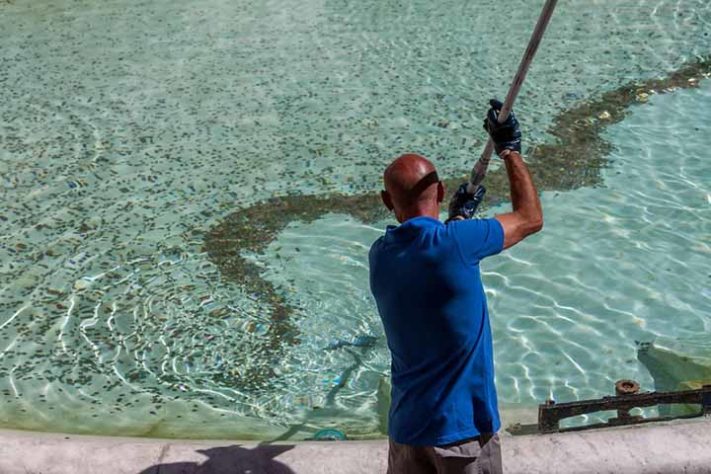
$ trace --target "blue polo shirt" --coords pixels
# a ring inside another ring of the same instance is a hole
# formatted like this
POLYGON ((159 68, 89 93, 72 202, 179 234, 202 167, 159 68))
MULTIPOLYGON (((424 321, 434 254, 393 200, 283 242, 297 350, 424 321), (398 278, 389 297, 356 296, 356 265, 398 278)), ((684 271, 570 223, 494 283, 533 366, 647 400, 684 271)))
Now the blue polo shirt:
POLYGON ((389 436, 398 443, 419 446, 443 445, 499 430, 500 424, 494 380, 492 340, 486 300, 480 276, 479 260, 502 251, 504 238, 502 225, 495 219, 477 219, 451 222, 447 225, 431 217, 416 217, 398 226, 388 226, 386 233, 373 244, 370 250, 370 284, 384 328, 392 358, 392 400, 389 416, 389 436))

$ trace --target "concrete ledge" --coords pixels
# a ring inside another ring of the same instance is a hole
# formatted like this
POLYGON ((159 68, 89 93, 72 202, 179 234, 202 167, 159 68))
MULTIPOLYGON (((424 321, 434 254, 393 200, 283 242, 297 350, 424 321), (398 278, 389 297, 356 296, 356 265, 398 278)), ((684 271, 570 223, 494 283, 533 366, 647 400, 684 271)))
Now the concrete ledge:
MULTIPOLYGON (((186 441, 128 438, 97 437, 13 431, 0 431, 0 472, 7 474, 22 473, 63 474, 68 473, 97 474, 116 474, 265 473, 385 473, 387 461, 387 442, 383 440, 343 442, 306 442, 263 444, 234 441, 186 441)), ((501 436, 505 471, 511 474, 562 473, 711 473, 711 419, 698 420, 550 435, 501 436)))

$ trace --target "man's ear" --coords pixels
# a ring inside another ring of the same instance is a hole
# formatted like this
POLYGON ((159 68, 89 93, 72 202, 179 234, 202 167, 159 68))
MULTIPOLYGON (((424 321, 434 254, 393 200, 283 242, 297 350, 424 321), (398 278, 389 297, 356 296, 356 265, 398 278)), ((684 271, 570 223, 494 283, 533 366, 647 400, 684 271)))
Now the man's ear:
POLYGON ((438 182, 437 191, 437 202, 439 203, 443 202, 445 195, 446 190, 445 189, 444 183, 441 181, 438 182))
POLYGON ((382 190, 380 194, 383 202, 386 207, 391 212, 394 208, 390 194, 386 191, 382 190))

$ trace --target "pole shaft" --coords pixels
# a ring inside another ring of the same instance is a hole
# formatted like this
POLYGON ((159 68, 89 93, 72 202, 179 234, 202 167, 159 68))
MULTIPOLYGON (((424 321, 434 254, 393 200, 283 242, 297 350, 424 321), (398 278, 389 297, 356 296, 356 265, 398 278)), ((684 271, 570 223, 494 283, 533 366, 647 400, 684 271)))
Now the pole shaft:
MULTIPOLYGON (((529 41, 528 45, 522 58, 517 72, 510 87, 498 118, 499 123, 504 122, 508 116, 511 110, 526 76, 530 65, 536 53, 557 3, 557 0, 546 0, 546 2, 529 41)), ((475 164, 470 175, 470 182, 468 186, 468 191, 473 193, 484 179, 494 148, 493 141, 489 138, 485 147, 479 159, 475 164)))

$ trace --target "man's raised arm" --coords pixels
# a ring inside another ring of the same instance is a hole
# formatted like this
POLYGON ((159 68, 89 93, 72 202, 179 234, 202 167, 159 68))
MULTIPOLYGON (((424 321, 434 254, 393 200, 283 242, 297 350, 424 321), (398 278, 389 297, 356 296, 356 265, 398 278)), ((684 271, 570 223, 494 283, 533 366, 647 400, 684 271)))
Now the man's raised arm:
POLYGON ((484 127, 491 137, 498 155, 504 160, 510 185, 510 191, 513 211, 495 216, 502 225, 504 232, 504 249, 511 247, 530 235, 542 229, 543 219, 541 204, 529 172, 520 154, 521 146, 521 134, 517 120, 512 110, 504 123, 498 123, 498 116, 503 104, 497 100, 490 100, 491 107, 484 122, 484 127))
MULTIPOLYGON (((520 154, 521 146, 521 134, 518 122, 512 110, 504 122, 498 123, 498 116, 503 105, 500 101, 494 99, 489 102, 491 106, 484 121, 484 128, 489 134, 493 142, 497 154, 504 160, 510 185, 510 190, 513 212, 496 215, 495 219, 502 225, 504 237, 503 242, 503 249, 511 247, 530 235, 543 229, 543 218, 541 204, 530 174, 520 154)), ((476 192, 472 194, 468 192, 468 183, 463 183, 458 189, 449 204, 449 221, 469 219, 473 217, 484 196, 485 189, 482 185, 478 186, 476 192)))
POLYGON ((518 152, 505 149, 499 154, 505 163, 510 185, 510 190, 513 212, 496 215, 495 217, 502 225, 504 232, 504 250, 516 244, 528 236, 541 230, 543 226, 543 218, 541 204, 536 189, 529 172, 521 156, 518 152))

